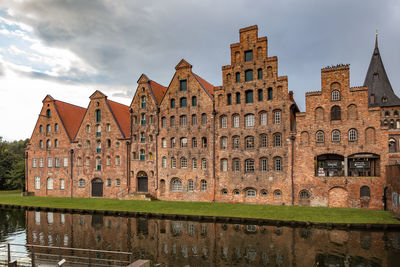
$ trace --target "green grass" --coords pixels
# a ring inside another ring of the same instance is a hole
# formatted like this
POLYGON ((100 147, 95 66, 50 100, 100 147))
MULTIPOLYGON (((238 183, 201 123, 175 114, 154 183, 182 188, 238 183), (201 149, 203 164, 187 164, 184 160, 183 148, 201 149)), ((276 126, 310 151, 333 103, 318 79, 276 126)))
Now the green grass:
POLYGON ((314 207, 286 206, 259 205, 245 204, 217 203, 193 202, 155 201, 121 200, 116 199, 72 198, 44 197, 24 197, 20 196, 20 191, 0 191, 0 203, 29 206, 57 208, 104 210, 159 213, 168 214, 197 215, 214 216, 226 216, 248 218, 257 218, 281 220, 339 223, 392 223, 399 224, 400 222, 392 218, 391 212, 386 211, 366 210, 362 209, 342 208, 314 207))

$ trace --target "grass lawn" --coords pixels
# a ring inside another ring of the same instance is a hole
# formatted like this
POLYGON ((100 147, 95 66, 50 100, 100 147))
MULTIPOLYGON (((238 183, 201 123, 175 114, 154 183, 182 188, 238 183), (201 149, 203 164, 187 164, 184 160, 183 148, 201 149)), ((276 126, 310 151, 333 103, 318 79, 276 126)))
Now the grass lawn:
POLYGON ((341 223, 400 223, 400 221, 393 219, 390 212, 386 211, 366 210, 362 209, 342 208, 312 207, 259 205, 245 204, 215 203, 193 202, 153 201, 124 200, 112 199, 76 198, 38 197, 24 197, 20 196, 20 191, 0 191, 0 204, 8 204, 43 207, 80 209, 103 210, 128 211, 137 212, 147 212, 169 214, 197 215, 214 216, 226 216, 248 218, 255 218, 318 222, 341 223))

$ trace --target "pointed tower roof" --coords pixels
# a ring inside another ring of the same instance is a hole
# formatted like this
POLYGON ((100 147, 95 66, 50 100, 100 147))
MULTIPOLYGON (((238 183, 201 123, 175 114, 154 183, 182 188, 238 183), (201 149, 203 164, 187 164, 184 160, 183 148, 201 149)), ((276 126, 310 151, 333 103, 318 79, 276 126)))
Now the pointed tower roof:
POLYGON ((370 107, 377 107, 400 106, 400 100, 395 94, 393 90, 385 70, 380 54, 378 46, 378 35, 376 35, 375 47, 364 83, 364 86, 368 86, 368 102, 370 107))

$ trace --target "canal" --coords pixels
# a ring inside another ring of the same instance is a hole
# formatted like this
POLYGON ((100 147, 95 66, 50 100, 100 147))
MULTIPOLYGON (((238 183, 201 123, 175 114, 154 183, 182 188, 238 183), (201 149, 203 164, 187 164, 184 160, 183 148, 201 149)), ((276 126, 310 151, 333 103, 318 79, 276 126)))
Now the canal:
MULTIPOLYGON (((121 251, 132 253, 132 259, 150 259, 159 266, 349 266, 400 266, 400 232, 386 231, 351 231, 250 225, 211 223, 192 221, 180 221, 110 216, 31 211, 12 209, 0 209, 0 242, 37 245, 121 251)), ((25 253, 28 258, 31 252, 23 247, 19 247, 20 252, 25 253)))

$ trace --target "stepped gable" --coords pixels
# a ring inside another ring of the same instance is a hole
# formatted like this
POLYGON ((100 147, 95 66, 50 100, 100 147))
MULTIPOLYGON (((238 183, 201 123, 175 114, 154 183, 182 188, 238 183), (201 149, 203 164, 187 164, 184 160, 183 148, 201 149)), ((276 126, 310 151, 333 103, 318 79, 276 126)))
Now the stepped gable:
POLYGON ((368 87, 368 99, 369 107, 378 107, 400 106, 400 100, 395 94, 393 90, 385 70, 378 46, 378 40, 376 36, 375 47, 367 73, 365 78, 364 85, 368 87))
POLYGON ((125 138, 129 138, 130 134, 130 110, 129 106, 110 100, 106 99, 108 105, 119 127, 125 138))
POLYGON ((56 100, 54 100, 54 104, 61 120, 65 128, 70 139, 70 141, 74 139, 80 126, 82 120, 86 111, 86 109, 82 107, 67 103, 62 101, 56 100))

